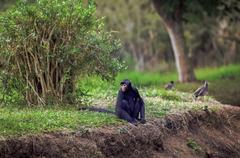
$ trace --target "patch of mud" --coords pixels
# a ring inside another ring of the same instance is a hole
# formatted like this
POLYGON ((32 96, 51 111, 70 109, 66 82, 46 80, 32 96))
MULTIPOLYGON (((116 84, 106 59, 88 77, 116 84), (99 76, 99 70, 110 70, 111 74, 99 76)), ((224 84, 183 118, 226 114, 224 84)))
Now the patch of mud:
POLYGON ((13 157, 17 158, 44 157, 58 158, 71 157, 89 157, 93 158, 112 157, 123 158, 127 157, 134 158, 150 157, 155 158, 161 157, 172 158, 240 158, 240 108, 236 107, 224 106, 221 111, 215 112, 202 111, 196 112, 191 112, 180 114, 169 115, 162 119, 157 119, 149 120, 147 124, 137 126, 129 125, 114 127, 99 128, 87 130, 83 130, 76 132, 66 132, 35 135, 18 138, 12 138, 0 141, 0 157, 7 158, 13 157))

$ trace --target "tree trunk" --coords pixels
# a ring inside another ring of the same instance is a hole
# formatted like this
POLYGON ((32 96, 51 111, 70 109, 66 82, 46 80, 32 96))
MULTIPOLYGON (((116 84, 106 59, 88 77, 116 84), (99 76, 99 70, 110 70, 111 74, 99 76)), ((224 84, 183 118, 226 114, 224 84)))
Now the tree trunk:
POLYGON ((195 80, 195 76, 192 68, 191 67, 190 62, 188 62, 188 59, 186 54, 185 53, 185 45, 182 28, 180 27, 182 26, 176 23, 172 25, 174 26, 170 26, 167 24, 165 24, 167 30, 170 37, 171 42, 173 49, 176 65, 180 82, 186 82, 193 81, 195 80))
POLYGON ((184 2, 183 0, 177 1, 176 0, 175 4, 172 9, 174 10, 169 12, 163 11, 163 9, 165 1, 163 0, 153 0, 153 3, 156 10, 160 16, 166 28, 170 38, 174 54, 177 69, 180 83, 181 82, 188 82, 193 81, 195 80, 195 76, 192 68, 186 54, 185 53, 186 49, 185 48, 185 42, 183 34, 182 19, 183 4, 184 2))
POLYGON ((225 65, 232 63, 234 63, 234 58, 236 57, 237 47, 237 42, 235 41, 231 41, 230 45, 229 43, 229 48, 228 52, 225 53, 224 62, 225 65))

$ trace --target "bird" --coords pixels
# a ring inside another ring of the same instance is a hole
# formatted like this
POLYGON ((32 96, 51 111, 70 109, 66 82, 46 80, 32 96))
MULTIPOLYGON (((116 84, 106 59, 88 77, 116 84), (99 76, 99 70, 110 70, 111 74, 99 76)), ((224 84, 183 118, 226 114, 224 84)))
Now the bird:
POLYGON ((193 94, 193 95, 195 98, 196 99, 201 96, 205 97, 204 96, 208 93, 208 83, 209 82, 205 81, 203 86, 199 87, 193 94))
POLYGON ((169 83, 165 85, 165 90, 173 90, 175 88, 174 81, 170 81, 169 83))

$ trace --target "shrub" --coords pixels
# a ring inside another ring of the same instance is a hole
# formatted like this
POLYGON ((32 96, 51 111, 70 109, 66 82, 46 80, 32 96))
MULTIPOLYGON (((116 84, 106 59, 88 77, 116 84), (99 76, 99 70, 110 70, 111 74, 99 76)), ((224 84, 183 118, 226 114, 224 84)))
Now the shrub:
POLYGON ((121 65, 117 59, 112 57, 112 54, 118 50, 120 46, 119 41, 112 38, 111 34, 103 30, 103 20, 96 18, 94 14, 96 9, 92 2, 90 5, 84 5, 81 0, 36 0, 33 2, 24 0, 20 0, 14 7, 4 13, 0 17, 0 58, 4 59, 4 67, 5 75, 9 78, 18 79, 25 91, 18 89, 27 103, 37 105, 35 104, 70 103, 74 103, 75 83, 77 76, 91 75, 95 74, 100 76, 104 79, 112 79, 121 68, 121 65))

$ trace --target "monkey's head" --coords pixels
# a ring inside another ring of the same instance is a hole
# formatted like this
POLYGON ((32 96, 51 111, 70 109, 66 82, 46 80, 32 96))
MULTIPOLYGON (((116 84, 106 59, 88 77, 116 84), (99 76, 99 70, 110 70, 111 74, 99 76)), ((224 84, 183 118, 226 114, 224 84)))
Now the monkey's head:
POLYGON ((130 80, 127 79, 123 80, 120 84, 122 93, 123 92, 125 92, 131 89, 132 88, 130 80))

